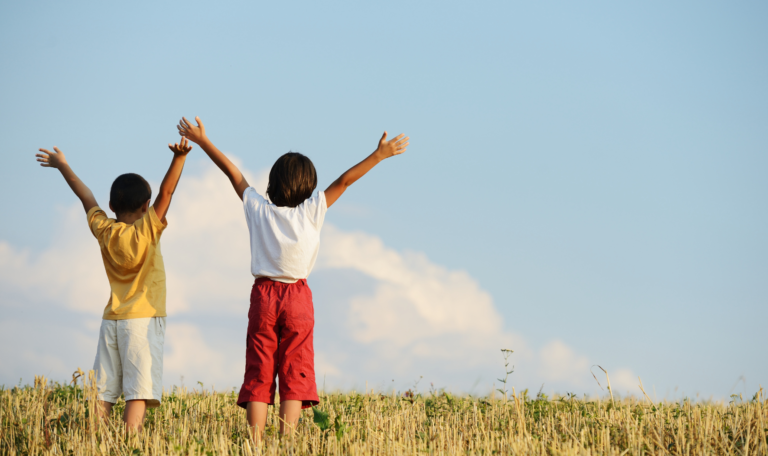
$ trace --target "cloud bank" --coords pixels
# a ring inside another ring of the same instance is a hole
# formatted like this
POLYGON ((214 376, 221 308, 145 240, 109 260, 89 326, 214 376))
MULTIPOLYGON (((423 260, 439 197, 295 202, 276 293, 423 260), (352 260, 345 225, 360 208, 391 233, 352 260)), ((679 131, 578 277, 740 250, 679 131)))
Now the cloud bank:
MULTIPOLYGON (((428 385, 487 395, 503 374, 502 348, 515 350, 510 361, 516 366, 509 382, 518 388, 546 386, 547 391, 598 392, 590 373, 591 360, 558 339, 534 348, 505 324, 488 292, 466 271, 450 270, 433 262, 421 252, 403 252, 388 248, 380 237, 369 233, 343 231, 332 225, 332 208, 323 229, 320 256, 309 281, 314 294, 316 319, 316 370, 319 384, 331 388, 409 388, 421 378, 420 389, 428 385)), ((183 176, 168 215, 169 224, 162 241, 168 284, 168 317, 164 378, 166 385, 195 385, 197 381, 222 389, 239 387, 243 373, 249 291, 253 280, 249 270, 249 242, 242 207, 226 178, 214 166, 203 162, 183 176)), ((4 298, 0 307, 0 383, 8 385, 40 374, 65 381, 77 367, 90 368, 93 361, 101 313, 108 297, 108 286, 96 242, 90 234, 79 203, 59 211, 50 245, 22 247, 0 241, 0 292, 4 298)), ((629 369, 619 369, 612 380, 615 391, 635 390, 635 377, 629 369)), ((245 173, 251 183, 262 193, 266 187, 267 173, 245 173)))

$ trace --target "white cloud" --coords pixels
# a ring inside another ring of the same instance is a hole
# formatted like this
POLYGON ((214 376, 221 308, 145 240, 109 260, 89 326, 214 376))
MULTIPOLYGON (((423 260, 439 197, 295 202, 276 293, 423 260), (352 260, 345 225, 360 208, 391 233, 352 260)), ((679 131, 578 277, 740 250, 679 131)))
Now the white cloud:
POLYGON ((321 253, 317 265, 318 269, 353 269, 377 281, 373 293, 353 296, 349 301, 348 327, 354 340, 363 345, 381 341, 380 347, 396 357, 406 350, 409 356, 425 360, 440 361, 462 358, 468 367, 497 360, 500 348, 515 346, 520 354, 527 354, 528 350, 522 338, 503 331, 501 317, 494 307, 491 296, 479 287, 477 282, 464 271, 450 271, 429 261, 422 253, 400 253, 385 247, 380 238, 364 233, 345 233, 327 224, 323 229, 321 253))
POLYGON ((589 371, 589 362, 586 356, 579 355, 563 342, 558 340, 554 340, 545 345, 539 352, 539 373, 541 377, 551 382, 560 382, 575 379, 589 371))
POLYGON ((638 376, 633 373, 630 369, 622 368, 624 369, 619 369, 614 372, 608 372, 611 379, 611 385, 614 391, 622 393, 628 393, 631 395, 638 395, 642 393, 639 387, 639 381, 638 376))
MULTIPOLYGON (((559 385, 563 390, 592 389, 588 358, 560 341, 552 341, 536 351, 520 336, 506 329, 490 295, 467 272, 446 269, 417 252, 399 252, 387 247, 379 237, 365 233, 341 231, 328 222, 323 230, 320 258, 310 281, 316 296, 316 369, 318 385, 328 378, 330 387, 361 385, 367 380, 382 381, 396 377, 409 382, 423 374, 430 380, 465 390, 478 381, 487 388, 504 371, 500 348, 516 350, 511 360, 517 366, 511 380, 516 383, 559 385)), ((169 225, 163 237, 162 246, 168 277, 168 328, 166 336, 165 384, 178 384, 183 374, 189 387, 198 380, 224 388, 240 385, 244 367, 244 343, 251 283, 249 241, 241 204, 225 176, 208 162, 197 172, 187 171, 181 180, 168 215, 169 225)), ((79 203, 62 211, 49 246, 35 251, 0 242, 0 293, 7 297, 0 306, 4 314, 12 311, 19 313, 12 329, 4 319, 0 368, 0 383, 10 381, 19 373, 52 371, 61 376, 77 367, 90 367, 95 350, 95 325, 108 298, 108 287, 96 242, 88 231, 79 203), (53 308, 76 324, 56 329, 54 319, 38 326, 35 319, 47 314, 24 310, 53 308), (6 348, 24 334, 40 342, 18 350, 6 348), (78 354, 57 358, 49 348, 53 343, 68 347, 78 354)), ((626 369, 615 372, 614 389, 625 387, 635 375, 626 369)), ((261 192, 266 189, 267 172, 246 176, 261 192)))
MULTIPOLYGON (((94 237, 89 233, 82 206, 78 204, 65 209, 58 209, 56 229, 51 230, 51 246, 35 256, 27 249, 18 249, 5 242, 0 242, 0 285, 3 290, 33 296, 39 300, 52 300, 64 304, 71 310, 86 311, 93 309, 94 296, 103 297, 102 310, 109 295, 109 289, 98 248, 93 249, 94 237)), ((14 300, 7 300, 6 304, 11 304, 14 300)))

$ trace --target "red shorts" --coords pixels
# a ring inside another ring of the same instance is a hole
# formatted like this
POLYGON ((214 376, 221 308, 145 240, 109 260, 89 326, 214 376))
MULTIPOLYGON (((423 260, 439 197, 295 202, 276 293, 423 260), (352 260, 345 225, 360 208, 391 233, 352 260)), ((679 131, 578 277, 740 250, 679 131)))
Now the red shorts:
POLYGON ((311 291, 304 278, 292 284, 276 282, 266 278, 258 278, 252 288, 247 335, 245 379, 239 394, 238 405, 245 408, 248 402, 260 402, 274 404, 276 386, 275 377, 279 378, 279 389, 281 400, 302 400, 302 408, 308 408, 319 403, 315 378, 313 341, 314 315, 311 291))

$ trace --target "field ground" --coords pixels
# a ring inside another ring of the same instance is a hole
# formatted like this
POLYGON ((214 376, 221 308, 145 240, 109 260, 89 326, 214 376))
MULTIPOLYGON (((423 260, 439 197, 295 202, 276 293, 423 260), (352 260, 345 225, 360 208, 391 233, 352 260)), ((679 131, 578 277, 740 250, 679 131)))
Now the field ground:
POLYGON ((0 389, 0 455, 66 454, 195 455, 314 454, 486 454, 620 455, 631 454, 768 454, 768 403, 760 390, 752 399, 735 397, 730 404, 686 401, 651 404, 648 398, 586 400, 572 396, 552 398, 518 393, 508 399, 455 396, 438 390, 427 394, 322 393, 318 410, 305 412, 295 435, 280 440, 276 432, 276 416, 271 408, 265 439, 259 453, 250 443, 243 410, 236 406, 236 394, 176 389, 165 396, 161 407, 148 412, 144 433, 127 435, 119 418, 125 405, 122 399, 116 406, 111 420, 100 425, 89 409, 94 392, 80 381, 65 386, 38 378, 33 386, 0 389))

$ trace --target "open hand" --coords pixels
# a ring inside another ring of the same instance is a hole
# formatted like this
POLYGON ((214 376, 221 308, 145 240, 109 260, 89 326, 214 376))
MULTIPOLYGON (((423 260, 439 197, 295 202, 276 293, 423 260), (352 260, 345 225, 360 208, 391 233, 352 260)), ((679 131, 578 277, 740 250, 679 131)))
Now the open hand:
POLYGON ((193 126, 187 119, 183 117, 178 126, 179 134, 184 137, 195 143, 200 144, 200 142, 206 138, 205 128, 199 117, 196 117, 197 126, 193 126))
POLYGON ((381 138, 376 152, 380 154, 382 159, 401 154, 405 152, 408 145, 409 137, 404 137, 404 133, 387 142, 387 132, 385 131, 381 138))
POLYGON ((67 165, 66 159, 63 153, 56 147, 54 147, 54 152, 44 149, 38 149, 43 154, 36 154, 37 162, 40 162, 41 166, 44 167, 60 168, 62 166, 67 165))
POLYGON ((170 143, 168 146, 171 151, 176 155, 186 155, 191 151, 192 147, 184 136, 179 143, 176 143, 172 145, 170 143))

